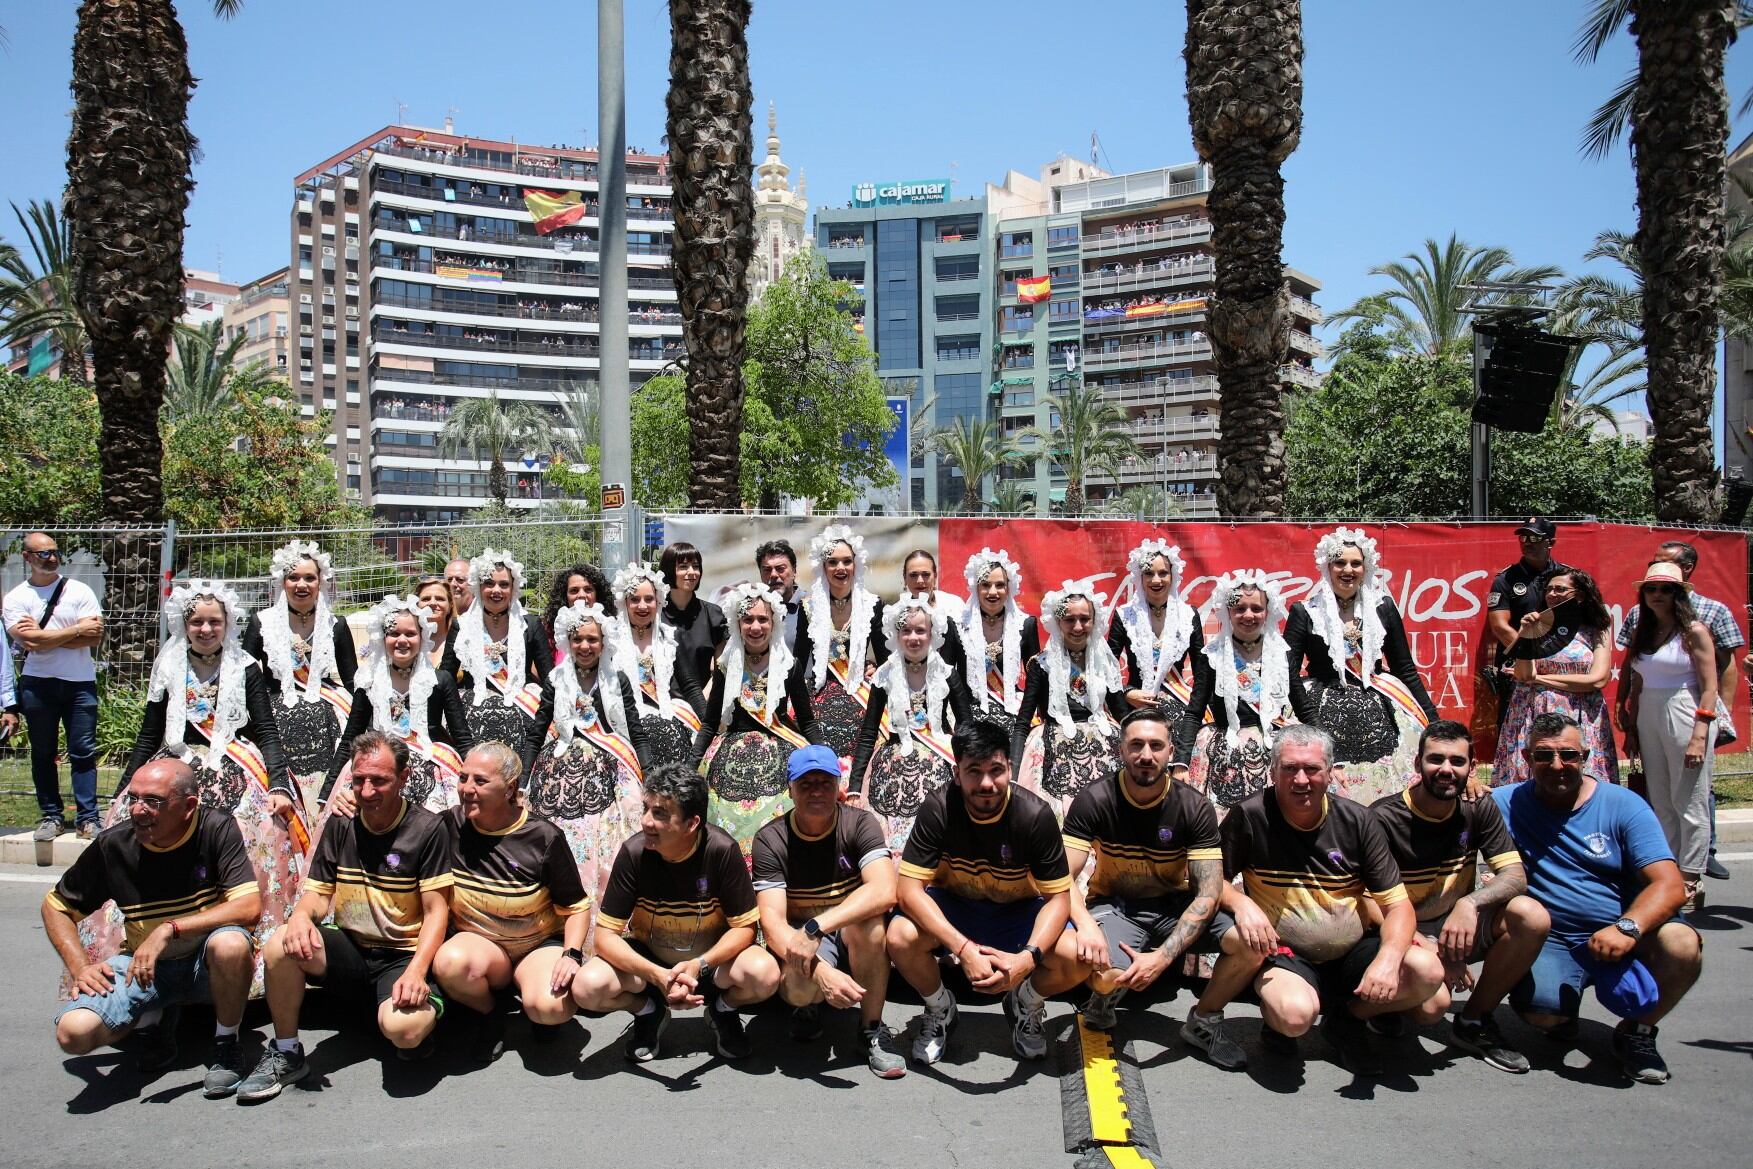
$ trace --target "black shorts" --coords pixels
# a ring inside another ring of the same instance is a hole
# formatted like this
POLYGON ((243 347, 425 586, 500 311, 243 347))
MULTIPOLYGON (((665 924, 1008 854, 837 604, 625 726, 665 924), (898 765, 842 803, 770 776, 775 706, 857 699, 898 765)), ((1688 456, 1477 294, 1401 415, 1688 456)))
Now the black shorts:
MULTIPOLYGON (((1090 911, 1109 945, 1111 968, 1118 970, 1128 969, 1132 960, 1120 946, 1123 942, 1139 953, 1162 946, 1195 896, 1189 892, 1183 895, 1143 900, 1107 900, 1091 906, 1090 911)), ((1192 940, 1189 951, 1199 953, 1219 953, 1223 935, 1235 927, 1233 918, 1220 909, 1216 911, 1203 932, 1192 940)))
POLYGON ((1280 968, 1297 974, 1317 990, 1323 1012, 1334 1011, 1350 1003, 1354 997, 1354 992, 1380 948, 1380 936, 1373 932, 1367 934, 1345 954, 1329 961, 1316 963, 1294 954, 1280 954, 1268 959, 1267 968, 1280 968))
MULTIPOLYGON (((410 964, 414 955, 414 951, 361 946, 345 931, 326 925, 319 927, 325 954, 325 970, 320 978, 313 978, 312 982, 333 994, 358 998, 371 998, 375 1006, 391 999, 394 985, 410 964)), ((444 1003, 436 983, 429 976, 427 980, 432 1005, 438 1014, 443 1015, 444 1003)))

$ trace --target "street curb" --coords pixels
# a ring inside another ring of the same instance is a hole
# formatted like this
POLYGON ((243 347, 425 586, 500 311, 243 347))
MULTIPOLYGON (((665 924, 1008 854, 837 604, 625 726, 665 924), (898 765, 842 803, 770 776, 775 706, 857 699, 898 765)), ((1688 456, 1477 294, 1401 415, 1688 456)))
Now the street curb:
POLYGON ((1753 843, 1753 809, 1724 809, 1717 813, 1717 840, 1719 844, 1740 844, 1753 843))
POLYGON ((73 832, 64 832, 53 842, 40 844, 34 840, 29 829, 0 836, 0 863, 50 867, 71 865, 91 842, 82 840, 73 832))

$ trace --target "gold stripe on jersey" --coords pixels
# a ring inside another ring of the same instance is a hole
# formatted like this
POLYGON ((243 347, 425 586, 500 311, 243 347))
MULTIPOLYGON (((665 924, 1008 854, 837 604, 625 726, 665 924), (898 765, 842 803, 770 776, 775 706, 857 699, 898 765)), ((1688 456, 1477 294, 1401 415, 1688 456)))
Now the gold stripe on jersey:
MULTIPOLYGON (((117 906, 124 919, 124 951, 131 953, 158 926, 173 919, 198 913, 220 903, 259 893, 259 886, 254 880, 224 889, 210 886, 180 898, 117 906)), ((45 897, 51 908, 67 916, 76 924, 88 915, 69 907, 53 890, 45 897)))
POLYGON ((599 913, 596 925, 639 941, 663 956, 694 957, 707 951, 729 928, 753 928, 758 922, 758 910, 753 910, 733 918, 727 917, 720 900, 716 897, 701 901, 661 901, 642 897, 637 899, 631 918, 624 921, 599 913))
POLYGON ((1511 851, 1487 857, 1487 863, 1494 873, 1513 865, 1522 865, 1523 861, 1518 851, 1511 851))
POLYGON ((334 884, 326 889, 324 883, 308 882, 307 887, 329 896, 335 926, 347 931, 360 945, 410 950, 416 946, 423 918, 421 893, 451 888, 455 878, 448 872, 425 878, 395 876, 373 873, 355 867, 338 867, 334 884))
POLYGON ((1460 898, 1472 892, 1476 884, 1476 865, 1470 853, 1464 857, 1456 857, 1433 866, 1402 869, 1402 880, 1409 898, 1414 906, 1417 917, 1422 920, 1439 917, 1448 913, 1460 898))
POLYGON ((862 875, 855 873, 825 885, 806 887, 788 885, 785 889, 788 922, 796 926, 837 906, 862 885, 862 875))
MULTIPOLYGON (((1329 961, 1346 953, 1364 936, 1362 899, 1367 893, 1359 876, 1247 868, 1243 871, 1244 891, 1266 915, 1284 943, 1300 956, 1315 962, 1329 961)), ((1391 889, 1367 894, 1383 909, 1408 899, 1403 884, 1391 889)))
POLYGON ((1035 896, 1051 896, 1070 889, 1070 877, 1044 882, 1037 881, 1027 867, 999 867, 982 860, 972 860, 944 855, 935 870, 923 870, 918 865, 902 864, 901 873, 968 899, 1004 903, 1014 902, 1035 896))

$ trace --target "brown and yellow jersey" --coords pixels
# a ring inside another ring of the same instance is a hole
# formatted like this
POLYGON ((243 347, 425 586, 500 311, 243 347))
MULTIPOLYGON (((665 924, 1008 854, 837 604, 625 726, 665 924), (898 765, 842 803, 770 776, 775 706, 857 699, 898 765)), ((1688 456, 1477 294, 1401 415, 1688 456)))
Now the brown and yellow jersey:
POLYGON ((755 893, 737 840, 716 825, 702 825, 694 851, 681 861, 669 862, 639 834, 623 843, 602 892, 596 926, 640 942, 661 961, 672 963, 704 954, 728 929, 758 925, 755 893))
POLYGON ((1222 861, 1222 850, 1215 813, 1208 798, 1187 784, 1166 779, 1154 800, 1145 804, 1134 803, 1119 772, 1080 791, 1066 812, 1062 833, 1066 847, 1093 854, 1095 862, 1087 887, 1091 905, 1115 899, 1133 900, 1159 898, 1186 892, 1190 887, 1189 865, 1193 861, 1222 861))
POLYGON ((1362 901, 1366 894, 1384 909, 1407 899, 1400 873, 1379 823, 1367 807, 1343 798, 1327 797, 1321 821, 1307 831, 1291 826, 1279 809, 1274 790, 1269 788, 1238 804, 1221 825, 1226 876, 1242 876, 1244 893, 1264 911, 1285 946, 1310 962, 1325 962, 1344 956, 1363 936, 1367 927, 1362 901))
POLYGON ((1459 899, 1474 891, 1477 874, 1476 855, 1483 855, 1494 872, 1522 861, 1494 800, 1455 801, 1445 816, 1432 820, 1414 805, 1411 788, 1377 801, 1369 808, 1385 834, 1390 849, 1400 869, 1405 888, 1421 921, 1436 920, 1447 914, 1459 899))
POLYGON ((447 811, 457 838, 451 923, 456 930, 480 934, 504 948, 515 962, 542 942, 563 932, 565 916, 589 909, 590 896, 583 887, 566 838, 559 828, 525 808, 514 823, 499 833, 481 831, 473 826, 460 806, 447 811))
POLYGON ((862 884, 862 871, 867 864, 892 862, 881 823, 870 810, 842 806, 838 810, 834 827, 818 836, 807 836, 796 827, 793 812, 769 822, 756 833, 752 848, 753 887, 757 893, 780 888, 786 892, 786 916, 794 928, 840 904, 862 884))
POLYGON ((343 930, 362 948, 414 950, 425 917, 420 894, 430 891, 450 891, 454 883, 454 833, 448 819, 404 801, 401 814, 391 826, 379 833, 367 827, 363 815, 331 818, 313 854, 304 888, 330 897, 334 926, 343 930))
POLYGON ((921 806, 901 858, 899 873, 968 899, 1004 903, 1065 892, 1071 885, 1061 832, 1050 807, 1036 794, 1011 784, 1000 812, 986 820, 977 819, 966 809, 959 786, 951 782, 935 790, 921 806))

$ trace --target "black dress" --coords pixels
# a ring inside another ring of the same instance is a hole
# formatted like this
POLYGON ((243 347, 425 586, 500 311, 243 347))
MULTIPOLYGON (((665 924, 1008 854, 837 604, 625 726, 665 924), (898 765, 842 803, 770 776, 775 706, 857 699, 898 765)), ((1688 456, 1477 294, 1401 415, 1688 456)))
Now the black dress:
MULTIPOLYGON (((242 647, 258 663, 268 683, 271 700, 275 702, 283 749, 294 778, 308 782, 325 775, 344 726, 339 710, 326 701, 307 702, 300 699, 289 706, 281 699, 282 681, 277 670, 309 665, 310 645, 294 634, 293 649, 303 660, 294 664, 269 662, 261 631, 261 613, 251 614, 242 637, 242 647)), ((331 623, 336 672, 342 692, 352 694, 359 659, 350 627, 345 619, 335 615, 331 623)))
MULTIPOLYGON (((558 822, 598 814, 629 793, 636 804, 640 793, 619 791, 628 785, 618 773, 618 761, 593 743, 579 744, 576 738, 564 747, 549 735, 555 712, 555 695, 552 680, 543 685, 541 705, 521 749, 528 778, 527 788, 532 810, 558 822)), ((641 771, 651 763, 642 719, 626 677, 620 677, 620 697, 629 745, 633 748, 641 771)), ((600 686, 591 695, 599 726, 605 732, 613 731, 605 696, 600 686)))
MULTIPOLYGON (((815 719, 821 723, 823 739, 842 758, 851 756, 865 712, 858 699, 848 692, 830 670, 823 685, 811 693, 811 706, 815 719)), ((861 633, 869 648, 865 661, 866 666, 881 666, 888 658, 888 647, 882 632, 884 604, 878 597, 874 602, 867 628, 861 633)), ((810 631, 807 607, 799 616, 793 652, 796 663, 804 668, 806 684, 814 684, 812 657, 816 650, 810 631)), ((850 647, 859 632, 849 629, 834 631, 832 642, 825 650, 830 656, 830 661, 849 662, 850 647)), ((864 678, 848 678, 848 683, 855 686, 864 678)))
MULTIPOLYGON (((1117 729, 1095 739, 1084 733, 1081 725, 1093 717, 1091 710, 1075 694, 1068 696, 1067 713, 1078 726, 1077 733, 1067 735, 1048 714, 1050 679, 1039 654, 1027 666, 1025 691, 1011 734, 1011 753, 1013 770, 1024 785, 1033 787, 1053 805, 1061 818, 1071 799, 1086 786, 1109 774, 1119 765, 1117 729), (1027 749, 1032 721, 1038 714, 1041 718, 1042 754, 1038 769, 1027 760, 1027 749)), ((1116 726, 1129 710, 1122 690, 1118 688, 1105 694, 1104 707, 1116 726)))
MULTIPOLYGON (((754 833, 768 820, 782 811, 788 798, 787 760, 795 745, 761 723, 739 701, 734 704, 728 725, 721 737, 718 731, 727 680, 720 668, 712 676, 702 728, 695 737, 691 761, 696 767, 718 739, 705 777, 712 796, 709 813, 712 822, 738 839, 748 858, 754 833)), ((810 743, 823 743, 822 730, 812 711, 803 662, 796 660, 784 681, 785 693, 775 712, 775 721, 810 743)), ((764 675, 752 682, 756 709, 764 709, 767 679, 764 675)), ((743 680, 733 683, 740 689, 743 680)))
MULTIPOLYGON (((1306 604, 1299 602, 1290 607, 1285 629, 1291 676, 1291 702, 1299 721, 1324 729, 1335 740, 1335 762, 1352 764, 1385 761, 1405 748, 1391 701, 1379 689, 1364 690, 1355 674, 1335 670, 1325 639, 1316 632, 1306 604)), ((1389 673, 1404 683, 1427 719, 1436 717, 1436 710, 1418 674, 1401 617, 1391 599, 1383 597, 1375 606, 1385 632, 1382 651, 1389 673)))
MULTIPOLYGON (((1190 764, 1193 754, 1194 744, 1213 691, 1213 672, 1204 650, 1204 633, 1196 613, 1191 626, 1187 649, 1181 660, 1166 667, 1164 677, 1171 670, 1182 669, 1190 664, 1192 674, 1189 699, 1185 702, 1171 693, 1165 692, 1159 708, 1169 721, 1174 749, 1173 761, 1178 764, 1190 764)), ((1117 618, 1110 625, 1108 644, 1116 659, 1122 663, 1126 672, 1126 689, 1142 689, 1142 672, 1126 625, 1117 618)))
POLYGON ((660 620, 677 630, 677 661, 686 660, 692 677, 697 680, 710 678, 719 646, 723 645, 728 638, 728 628, 726 616, 718 605, 703 600, 696 594, 685 607, 679 609, 667 598, 660 612, 660 620))
MULTIPOLYGON (((466 710, 451 675, 440 671, 428 700, 427 713, 426 744, 447 744, 459 757, 466 756, 476 742, 469 729, 466 710)), ((354 690, 350 717, 333 756, 319 800, 327 804, 339 775, 351 759, 351 743, 355 737, 374 727, 374 709, 369 690, 362 686, 354 690)), ((424 804, 442 782, 435 759, 410 745, 412 757, 405 796, 412 804, 424 804)), ((401 712, 392 711, 388 721, 392 726, 401 712)))
MULTIPOLYGON (((878 747, 882 719, 890 699, 885 687, 872 686, 870 703, 863 718, 853 755, 847 790, 855 794, 869 788, 865 804, 886 821, 891 850, 898 856, 921 804, 934 790, 955 778, 951 764, 915 738, 907 755, 900 754, 897 737, 891 735, 878 747)), ((947 746, 948 734, 971 717, 971 692, 961 672, 951 667, 946 697, 938 714, 947 746)), ((925 692, 913 692, 910 707, 917 719, 924 717, 925 692)))
MULTIPOLYGON (((298 801, 281 741, 274 707, 262 669, 253 661, 245 667, 244 679, 247 719, 232 736, 255 746, 267 769, 270 790, 279 791, 298 801)), ((143 711, 142 722, 116 790, 118 798, 126 790, 135 772, 147 762, 170 755, 164 744, 168 708, 171 701, 186 702, 184 694, 179 691, 148 702, 143 711)), ((200 778, 200 798, 202 806, 230 813, 236 811, 252 781, 240 765, 228 757, 218 762, 217 771, 202 771, 200 778)), ((184 726, 184 742, 187 747, 205 747, 210 743, 206 735, 192 723, 184 726)))
MULTIPOLYGON (((466 708, 471 737, 476 742, 501 741, 518 748, 525 738, 531 717, 490 684, 486 698, 477 701, 474 695, 474 683, 455 651, 460 624, 453 623, 439 668, 440 673, 450 675, 466 708)), ((539 617, 525 612, 522 632, 525 656, 525 677, 510 680, 509 690, 514 692, 530 682, 545 685, 553 665, 553 655, 539 617)))
MULTIPOLYGON (((622 673, 623 686, 632 691, 642 724, 647 751, 653 763, 686 762, 692 746, 692 733, 686 724, 672 716, 647 693, 641 684, 642 679, 650 678, 655 689, 655 669, 650 665, 651 654, 641 654, 635 666, 636 678, 622 673)), ((668 698, 683 701, 704 725, 705 698, 679 645, 670 676, 668 698)))

